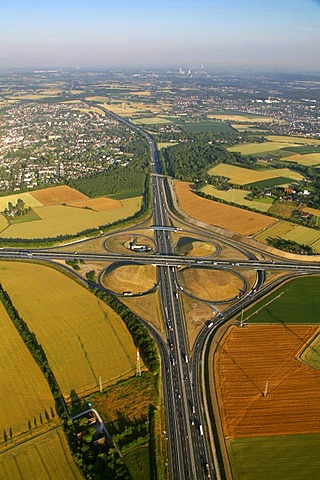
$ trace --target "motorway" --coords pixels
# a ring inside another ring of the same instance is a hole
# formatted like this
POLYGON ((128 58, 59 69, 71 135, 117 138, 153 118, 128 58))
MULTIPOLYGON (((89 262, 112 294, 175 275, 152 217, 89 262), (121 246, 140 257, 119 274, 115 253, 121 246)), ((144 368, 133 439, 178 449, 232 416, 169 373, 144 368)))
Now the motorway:
MULTIPOLYGON (((217 269, 250 269, 259 270, 263 269, 298 272, 303 271, 307 273, 320 273, 320 263, 299 261, 265 260, 252 259, 244 260, 231 259, 226 260, 204 257, 188 257, 176 255, 171 252, 151 255, 141 254, 133 254, 101 253, 77 252, 75 243, 73 252, 62 252, 53 248, 49 249, 5 248, 0 248, 0 258, 6 259, 41 260, 75 260, 111 262, 115 262, 145 264, 150 264, 158 266, 169 266, 178 267, 185 266, 201 268, 211 267, 217 269)), ((168 230, 167 233, 160 234, 160 240, 159 248, 164 249, 165 236, 169 236, 168 230)), ((161 230, 159 232, 167 232, 161 230)))
MULTIPOLYGON (((189 366, 189 349, 180 299, 180 290, 178 286, 176 274, 176 267, 167 265, 169 257, 173 255, 169 230, 156 229, 155 234, 157 252, 166 257, 166 264, 158 267, 158 277, 160 288, 162 308, 166 326, 167 341, 170 352, 170 362, 169 367, 164 373, 168 390, 164 394, 166 398, 167 420, 167 434, 169 441, 169 450, 171 474, 172 479, 181 479, 192 478, 197 479, 208 478, 206 467, 208 459, 200 412, 195 410, 193 395, 192 375, 189 366)), ((153 194, 153 218, 155 226, 164 227, 169 226, 166 208, 165 190, 162 178, 154 174, 151 179, 153 194)), ((157 153, 153 142, 149 139, 153 157, 152 168, 154 173, 160 170, 157 160, 157 153)))
POLYGON ((153 137, 130 122, 106 110, 107 113, 140 132, 148 141, 151 158, 151 175, 153 227, 155 237, 156 251, 155 255, 135 254, 127 255, 111 253, 99 254, 78 252, 76 242, 72 252, 61 252, 54 248, 48 249, 36 249, 0 248, 0 259, 14 259, 51 261, 59 259, 68 260, 107 261, 156 265, 163 315, 166 326, 166 342, 162 339, 158 332, 150 325, 144 322, 151 332, 158 345, 162 361, 162 378, 166 419, 166 437, 168 441, 169 467, 172 480, 220 478, 219 463, 212 451, 219 450, 219 445, 207 445, 207 425, 209 418, 204 422, 202 416, 202 406, 198 376, 205 346, 220 326, 250 304, 254 300, 258 299, 285 279, 297 275, 320 273, 320 263, 287 261, 274 258, 270 260, 259 260, 250 252, 246 260, 232 259, 227 260, 217 259, 213 255, 209 257, 182 257, 173 253, 171 233, 177 230, 169 222, 168 214, 172 215, 168 206, 164 181, 161 175, 158 153, 153 137), (189 350, 177 276, 177 270, 180 266, 221 269, 253 269, 257 271, 257 279, 255 288, 241 296, 238 301, 225 310, 202 329, 195 342, 192 358, 189 350), (287 271, 287 277, 278 278, 264 286, 264 269, 287 271))

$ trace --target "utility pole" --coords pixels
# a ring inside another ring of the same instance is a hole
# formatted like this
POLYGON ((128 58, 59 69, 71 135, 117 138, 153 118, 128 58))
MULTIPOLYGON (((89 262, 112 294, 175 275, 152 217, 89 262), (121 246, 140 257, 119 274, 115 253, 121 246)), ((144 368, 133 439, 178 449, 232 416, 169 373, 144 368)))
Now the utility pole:
POLYGON ((243 317, 244 311, 242 308, 241 314, 240 327, 243 327, 244 325, 243 317))
POLYGON ((103 391, 102 384, 102 380, 100 375, 99 378, 99 389, 101 394, 103 391))
POLYGON ((267 380, 265 387, 264 394, 263 392, 263 397, 267 397, 268 393, 268 382, 267 380))
POLYGON ((140 358, 140 354, 139 347, 137 347, 137 359, 136 372, 136 376, 141 376, 141 369, 140 358))

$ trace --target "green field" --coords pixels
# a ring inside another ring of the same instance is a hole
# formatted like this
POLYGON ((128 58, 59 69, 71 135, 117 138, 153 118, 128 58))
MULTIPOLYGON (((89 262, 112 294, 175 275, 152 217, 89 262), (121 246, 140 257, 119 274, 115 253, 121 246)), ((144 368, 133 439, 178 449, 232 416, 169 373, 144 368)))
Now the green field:
POLYGON ((0 444, 1 448, 18 439, 21 434, 26 434, 30 431, 37 433, 47 428, 49 423, 56 423, 56 417, 53 397, 47 382, 42 373, 17 331, 0 301, 0 321, 1 343, 0 368, 0 407, 1 411, 0 430, 0 444))
POLYGON ((212 131, 210 132, 229 133, 235 133, 235 129, 229 124, 221 121, 215 121, 211 120, 207 121, 203 121, 195 122, 183 122, 179 123, 182 127, 187 129, 195 133, 201 132, 205 132, 212 131))
POLYGON ((61 428, 47 432, 35 439, 31 439, 27 442, 12 449, 0 454, 0 476, 1 480, 80 480, 83 478, 75 464, 72 457, 64 434, 61 428))
POLYGON ((311 343, 307 347, 304 351, 301 356, 301 359, 316 368, 320 369, 320 335, 318 334, 311 343))
POLYGON ((226 190, 219 190, 211 185, 207 185, 200 190, 205 193, 211 195, 215 197, 220 198, 228 202, 231 202, 239 205, 243 205, 249 207, 247 208, 256 209, 260 211, 265 212, 269 210, 273 201, 270 197, 266 197, 266 201, 259 201, 255 199, 250 200, 245 198, 251 191, 245 190, 234 189, 226 190))
POLYGON ((90 228, 96 228, 102 225, 109 224, 121 219, 128 218, 138 211, 141 205, 141 197, 122 199, 122 207, 103 211, 96 211, 88 209, 63 205, 57 205, 37 207, 33 208, 34 212, 42 219, 40 220, 26 223, 26 222, 11 225, 0 233, 3 238, 38 238, 55 237, 59 235, 70 234, 74 234, 90 228))
POLYGON ((109 385, 134 374, 136 363, 136 351, 132 339, 121 318, 106 305, 87 290, 66 276, 54 269, 40 265, 17 262, 0 262, 1 284, 7 290, 15 306, 31 331, 35 333, 38 341, 43 347, 49 363, 66 398, 70 397, 70 392, 74 391, 80 396, 98 389, 100 376, 104 386, 109 385))
POLYGON ((302 155, 304 155, 312 153, 320 153, 320 151, 319 147, 315 147, 310 145, 296 146, 291 145, 293 146, 289 147, 285 147, 281 150, 292 152, 295 153, 302 155))
POLYGON ((272 238, 280 237, 286 240, 292 240, 298 243, 312 246, 312 247, 316 253, 320 253, 320 231, 307 227, 291 223, 288 221, 279 221, 268 228, 264 230, 257 234, 254 238, 258 241, 263 243, 267 243, 269 237, 272 238))
POLYGON ((230 443, 230 458, 234 480, 308 480, 320 478, 320 458, 319 454, 320 444, 320 434, 303 434, 301 435, 295 435, 252 437, 233 439, 230 443))
POLYGON ((21 223, 34 221, 39 220, 41 220, 42 219, 38 216, 32 208, 31 210, 26 213, 23 215, 10 218, 8 220, 11 225, 21 223))
POLYGON ((320 298, 319 294, 320 288, 320 276, 308 277, 294 279, 286 283, 249 309, 244 314, 244 320, 249 323, 275 323, 288 324, 292 323, 299 324, 320 324, 320 298))
POLYGON ((133 480, 150 480, 150 469, 149 464, 150 460, 149 455, 149 450, 148 446, 140 446, 124 454, 124 458, 126 465, 128 468, 133 480))
POLYGON ((279 177, 270 178, 268 179, 250 183, 247 184, 247 187, 255 187, 263 189, 266 188, 270 188, 281 185, 284 186, 292 184, 294 180, 292 178, 279 176, 279 177))

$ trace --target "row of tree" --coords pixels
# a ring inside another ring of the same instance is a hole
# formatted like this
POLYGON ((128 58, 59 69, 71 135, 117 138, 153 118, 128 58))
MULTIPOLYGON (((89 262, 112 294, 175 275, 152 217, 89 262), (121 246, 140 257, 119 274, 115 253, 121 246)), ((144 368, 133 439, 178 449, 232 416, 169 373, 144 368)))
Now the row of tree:
POLYGON ((282 238, 276 237, 278 238, 270 238, 270 236, 267 240, 268 244, 278 249, 279 249, 292 253, 306 255, 311 255, 315 253, 311 246, 305 244, 301 244, 296 242, 292 240, 287 240, 282 238))

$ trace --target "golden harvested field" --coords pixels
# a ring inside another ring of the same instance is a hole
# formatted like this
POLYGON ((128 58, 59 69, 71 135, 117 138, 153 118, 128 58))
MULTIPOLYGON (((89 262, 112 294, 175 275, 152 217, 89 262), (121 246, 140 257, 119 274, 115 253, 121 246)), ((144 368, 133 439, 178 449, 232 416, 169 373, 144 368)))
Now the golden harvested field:
POLYGON ((320 145, 320 140, 318 139, 307 138, 303 137, 293 136, 284 136, 270 135, 266 137, 269 141, 276 142, 293 144, 297 144, 304 145, 302 144, 311 145, 320 145))
MULTIPOLYGON (((266 122, 270 123, 278 120, 274 118, 266 116, 252 114, 252 115, 240 115, 226 114, 211 114, 207 116, 210 119, 226 120, 236 122, 248 122, 246 123, 266 122)), ((247 125, 247 128, 251 126, 247 125)))
POLYGON ((45 189, 35 190, 29 194, 34 198, 43 206, 60 205, 58 204, 78 202, 88 200, 88 197, 80 192, 68 186, 64 185, 45 189))
POLYGON ((320 400, 319 394, 320 380, 320 372, 302 363, 295 358, 299 351, 317 330, 319 326, 301 325, 290 325, 285 327, 281 325, 250 325, 243 328, 231 327, 223 339, 215 356, 214 369, 218 398, 225 437, 233 437, 311 433, 320 432, 320 423, 314 420, 320 416, 320 400), (265 385, 268 380, 268 397, 263 396, 265 385))
POLYGON ((274 238, 278 237, 282 238, 286 240, 292 240, 299 243, 304 244, 311 245, 314 250, 318 253, 320 253, 320 231, 288 222, 289 221, 279 221, 274 225, 272 225, 268 228, 262 232, 257 234, 254 238, 259 241, 263 243, 267 243, 268 237, 274 238))
POLYGON ((292 162, 307 166, 315 166, 320 164, 320 153, 310 153, 312 154, 307 154, 303 155, 297 154, 293 155, 283 158, 284 161, 292 162))
POLYGON ((49 93, 40 93, 38 94, 27 94, 21 95, 18 97, 11 97, 12 100, 36 100, 43 99, 45 98, 55 96, 49 93))
POLYGON ((201 239, 195 235, 196 236, 185 236, 185 234, 177 233, 170 235, 175 244, 174 249, 175 253, 179 255, 194 256, 208 256, 213 255, 216 251, 216 247, 213 243, 205 241, 204 239, 201 239))
POLYGON ((267 203, 261 202, 254 200, 249 200, 245 198, 250 192, 247 190, 231 189, 227 191, 223 190, 218 190, 212 185, 207 185, 201 189, 204 193, 220 198, 228 202, 232 202, 240 205, 244 205, 252 209, 256 209, 265 212, 269 210, 271 206, 271 203, 267 203))
POLYGON ((317 209, 309 207, 303 207, 301 210, 309 213, 317 217, 320 217, 320 209, 317 209))
POLYGON ((130 95, 137 96, 151 96, 151 94, 150 90, 147 90, 143 91, 133 91, 129 92, 130 95))
POLYGON ((75 250, 79 252, 83 252, 98 253, 104 252, 105 253, 106 251, 103 244, 104 244, 105 239, 104 237, 100 237, 98 238, 94 238, 79 242, 74 243, 64 246, 57 247, 56 250, 60 252, 74 252, 75 250))
POLYGON ((121 101, 114 101, 113 100, 111 104, 109 98, 101 97, 90 97, 89 100, 93 99, 102 103, 100 106, 104 107, 113 112, 119 115, 124 116, 129 116, 137 114, 148 114, 151 110, 151 112, 155 112, 155 110, 159 111, 160 107, 153 105, 140 102, 136 102, 130 101, 131 102, 121 101))
POLYGON ((170 124, 172 123, 169 119, 163 118, 159 116, 153 116, 155 117, 138 118, 134 119, 134 123, 141 124, 151 125, 154 124, 170 124))
POLYGON ((47 432, 47 433, 35 439, 31 439, 26 443, 18 446, 0 455, 0 478, 3 480, 81 480, 83 478, 74 462, 62 428, 47 432))
POLYGON ((186 292, 202 300, 218 302, 221 301, 228 300, 235 297, 239 294, 239 291, 244 289, 243 281, 236 275, 226 271, 216 270, 208 268, 186 268, 178 272, 179 282, 186 292))
POLYGON ((40 265, 12 262, 0 262, 1 284, 8 291, 13 303, 28 326, 36 335, 39 342, 44 348, 50 364, 65 397, 68 398, 71 390, 75 390, 79 397, 98 388, 100 375, 105 386, 132 375, 135 371, 136 359, 136 352, 132 339, 121 318, 95 296, 65 275, 53 269, 40 265))
POLYGON ((1 302, 0 303, 0 322, 1 344, 0 367, 0 403, 1 413, 0 428, 1 433, 0 448, 3 446, 4 432, 5 432, 10 443, 11 432, 13 440, 20 434, 28 431, 28 421, 30 421, 35 432, 41 431, 47 427, 48 422, 55 422, 52 418, 52 411, 55 411, 54 402, 50 389, 46 380, 21 338, 13 324, 1 302), (36 418, 37 428, 35 428, 34 420, 36 418), (41 424, 40 414, 42 418, 43 424, 41 424))
POLYGON ((173 142, 158 142, 157 145, 158 149, 165 148, 169 148, 169 147, 177 145, 177 143, 173 142))
POLYGON ((315 252, 320 253, 320 239, 312 243, 312 248, 313 248, 315 252))
POLYGON ((244 155, 264 153, 274 151, 283 148, 292 146, 292 143, 272 142, 254 143, 243 144, 226 148, 231 152, 239 152, 244 155))
POLYGON ((0 197, 0 211, 2 212, 7 208, 8 204, 8 202, 10 202, 14 205, 16 204, 18 199, 20 199, 24 202, 26 207, 30 207, 29 206, 33 208, 42 206, 42 203, 37 200, 36 199, 31 193, 19 193, 21 194, 17 194, 0 197))
POLYGON ((210 320, 213 316, 212 310, 208 304, 201 301, 198 301, 187 296, 182 293, 181 295, 183 308, 186 320, 186 324, 188 336, 190 350, 192 350, 195 340, 198 334, 208 320, 210 320))
POLYGON ((186 182, 175 182, 175 188, 177 195, 180 208, 190 216, 208 224, 223 228, 245 235, 252 235, 267 227, 277 222, 276 220, 254 212, 251 212, 235 207, 202 198, 192 192, 190 184, 186 182))
POLYGON ((69 205, 75 207, 88 207, 96 211, 104 211, 112 209, 121 208, 122 206, 121 202, 119 200, 103 197, 97 197, 99 198, 87 199, 86 199, 70 203, 69 205))
POLYGON ((247 259, 243 252, 239 251, 236 249, 226 244, 219 242, 221 249, 220 253, 218 253, 215 257, 215 258, 222 259, 237 259, 239 260, 244 259, 242 260, 247 259))
POLYGON ((145 296, 137 297, 124 297, 120 300, 125 304, 134 312, 141 317, 149 322, 161 332, 165 331, 164 330, 164 325, 160 303, 159 292, 155 291, 145 296))
POLYGON ((99 227, 101 225, 110 224, 120 219, 124 219, 130 217, 140 209, 141 203, 141 197, 135 197, 121 200, 122 208, 116 208, 111 210, 99 211, 99 212, 91 210, 62 205, 55 205, 51 206, 34 208, 35 213, 41 218, 41 220, 25 223, 14 224, 1 233, 1 236, 5 238, 15 237, 22 238, 36 238, 55 237, 61 234, 75 234, 86 229, 99 227))
POLYGON ((123 293, 125 290, 135 294, 151 289, 156 282, 156 269, 151 265, 131 265, 127 265, 115 266, 105 273, 102 279, 102 281, 105 287, 117 293, 123 293))
POLYGON ((8 226, 8 222, 4 215, 0 213, 0 232, 8 226))
POLYGON ((200 241, 193 241, 190 249, 187 255, 190 256, 208 256, 213 255, 216 251, 216 247, 212 244, 206 242, 200 241))
POLYGON ((303 176, 297 172, 284 168, 280 169, 272 169, 260 171, 252 170, 232 165, 223 164, 219 164, 208 171, 209 175, 217 175, 224 176, 230 178, 231 182, 239 185, 243 185, 260 181, 272 178, 284 177, 299 181, 303 179, 303 176))
POLYGON ((91 101, 100 102, 102 103, 106 103, 110 101, 110 99, 109 97, 99 96, 94 96, 92 97, 87 97, 86 100, 91 101))

